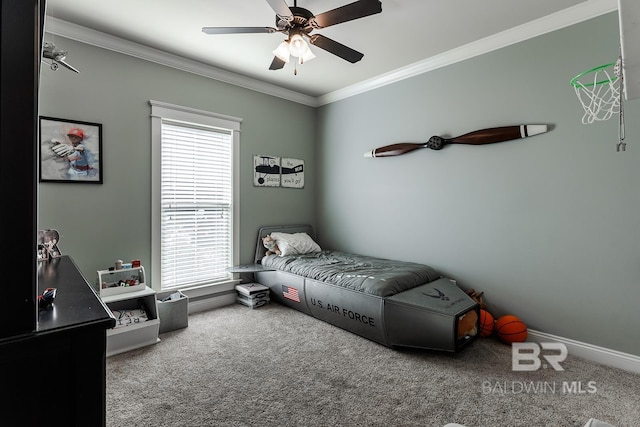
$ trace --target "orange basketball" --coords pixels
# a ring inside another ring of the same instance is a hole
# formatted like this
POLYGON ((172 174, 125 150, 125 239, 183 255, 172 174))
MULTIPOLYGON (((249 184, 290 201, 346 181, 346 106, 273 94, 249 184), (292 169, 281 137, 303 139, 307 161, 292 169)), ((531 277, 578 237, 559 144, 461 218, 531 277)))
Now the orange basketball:
POLYGON ((496 320, 495 327, 498 338, 505 343, 522 342, 526 340, 528 334, 527 327, 523 321, 514 315, 504 315, 496 320))
POLYGON ((480 310, 479 333, 480 337, 488 337, 493 333, 495 325, 495 320, 491 313, 483 309, 480 310))

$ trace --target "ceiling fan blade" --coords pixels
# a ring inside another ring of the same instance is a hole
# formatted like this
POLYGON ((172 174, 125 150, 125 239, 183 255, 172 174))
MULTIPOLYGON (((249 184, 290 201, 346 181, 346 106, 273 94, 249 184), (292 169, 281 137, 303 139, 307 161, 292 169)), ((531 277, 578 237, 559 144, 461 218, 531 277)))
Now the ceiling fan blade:
POLYGON ((309 39, 310 43, 318 47, 342 58, 349 62, 354 63, 360 61, 363 57, 365 55, 340 43, 319 34, 312 34, 309 39))
POLYGON ((287 20, 293 20, 293 14, 284 0, 266 0, 270 6, 278 16, 287 20))
POLYGON ((275 28, 269 27, 203 27, 202 31, 207 34, 238 34, 261 33, 273 33, 277 31, 275 28))
POLYGON ((382 11, 382 3, 378 0, 360 0, 317 15, 309 20, 309 23, 315 28, 324 28, 341 23, 379 13, 382 11))
POLYGON ((456 137, 448 139, 437 136, 431 137, 427 143, 402 143, 394 144, 378 148, 364 154, 365 157, 382 157, 402 155, 421 148, 427 148, 438 150, 447 144, 462 144, 481 145, 506 141, 524 138, 547 132, 549 126, 545 125, 517 125, 513 126, 499 127, 480 130, 472 132, 456 137))
POLYGON ((285 61, 282 60, 276 56, 274 56, 273 60, 269 68, 269 70, 278 70, 283 68, 285 64, 285 61))

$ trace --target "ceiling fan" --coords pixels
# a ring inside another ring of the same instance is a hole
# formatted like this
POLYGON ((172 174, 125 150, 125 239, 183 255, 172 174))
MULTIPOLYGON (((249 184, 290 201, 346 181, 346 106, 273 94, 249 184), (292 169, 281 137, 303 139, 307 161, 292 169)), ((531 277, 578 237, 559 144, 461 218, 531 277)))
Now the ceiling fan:
POLYGON ((276 27, 203 27, 202 31, 207 34, 231 34, 270 33, 281 32, 289 37, 273 51, 275 55, 269 69, 276 70, 283 68, 289 61, 290 56, 294 56, 300 64, 315 58, 306 41, 351 63, 357 62, 363 58, 364 54, 320 34, 311 34, 314 30, 323 28, 379 13, 383 10, 380 0, 361 0, 315 15, 308 10, 297 6, 297 1, 293 1, 295 6, 289 7, 284 0, 265 0, 276 13, 276 27))

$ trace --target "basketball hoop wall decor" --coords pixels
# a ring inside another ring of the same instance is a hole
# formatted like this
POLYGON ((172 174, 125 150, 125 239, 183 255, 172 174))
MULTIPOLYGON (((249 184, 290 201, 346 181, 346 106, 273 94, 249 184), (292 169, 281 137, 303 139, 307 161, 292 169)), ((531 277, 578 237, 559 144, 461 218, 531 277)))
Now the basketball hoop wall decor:
POLYGON ((584 110, 584 114, 582 120, 582 124, 589 124, 595 121, 600 121, 609 120, 614 114, 618 114, 620 106, 621 77, 615 63, 609 63, 591 69, 577 75, 570 81, 584 110))
POLYGON ((623 85, 622 60, 620 57, 617 61, 592 68, 575 76, 570 82, 583 108, 584 112, 582 119, 582 124, 590 124, 596 121, 607 121, 617 114, 619 118, 619 140, 616 146, 617 151, 625 151, 627 145, 623 142, 625 137, 624 132, 623 85))

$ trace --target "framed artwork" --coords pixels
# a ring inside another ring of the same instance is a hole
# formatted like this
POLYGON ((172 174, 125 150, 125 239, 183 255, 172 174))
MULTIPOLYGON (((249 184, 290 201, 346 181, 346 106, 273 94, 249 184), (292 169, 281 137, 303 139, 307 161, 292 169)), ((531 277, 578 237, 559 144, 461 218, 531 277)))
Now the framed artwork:
POLYGON ((40 173, 39 182, 82 183, 89 183, 102 184, 103 180, 102 167, 102 124, 94 123, 40 116, 40 162, 39 169, 40 173))
POLYGON ((304 188, 304 160, 289 158, 282 158, 281 163, 281 187, 298 188, 304 188))
POLYGON ((276 187, 280 186, 280 157, 274 156, 254 155, 254 186, 265 187, 276 187))

